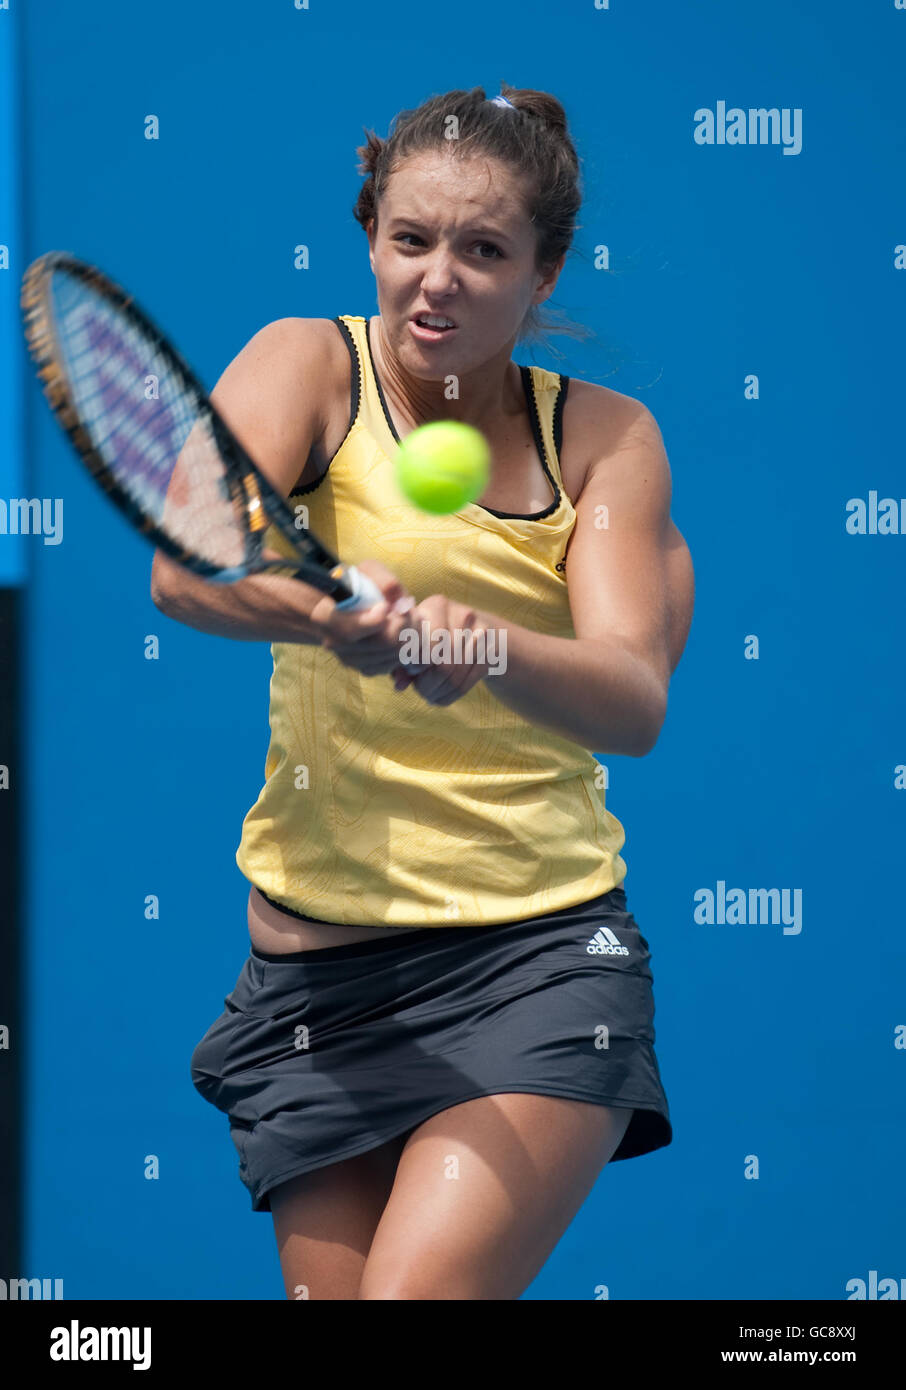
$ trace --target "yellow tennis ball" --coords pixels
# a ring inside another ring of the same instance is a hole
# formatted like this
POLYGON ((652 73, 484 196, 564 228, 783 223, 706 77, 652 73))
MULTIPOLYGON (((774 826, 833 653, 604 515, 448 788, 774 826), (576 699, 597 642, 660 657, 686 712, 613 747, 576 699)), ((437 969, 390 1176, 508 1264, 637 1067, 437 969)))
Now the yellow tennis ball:
POLYGON ((473 426, 458 421, 434 421, 417 428, 402 441, 396 454, 396 478, 401 491, 414 505, 427 512, 440 515, 454 512, 478 498, 486 488, 490 466, 490 449, 482 433, 473 426))

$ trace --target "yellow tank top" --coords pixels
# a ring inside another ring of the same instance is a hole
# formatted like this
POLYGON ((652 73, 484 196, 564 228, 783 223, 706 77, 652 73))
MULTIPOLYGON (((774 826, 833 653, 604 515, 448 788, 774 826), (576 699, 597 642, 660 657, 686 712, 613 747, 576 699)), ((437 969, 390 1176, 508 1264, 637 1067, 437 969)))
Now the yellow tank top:
MULTIPOLYGON (((244 876, 272 901, 313 919, 348 925, 443 927, 513 922, 581 903, 622 883, 624 828, 608 810, 595 779, 599 766, 591 752, 526 720, 495 697, 493 675, 448 707, 431 707, 412 688, 397 692, 389 675, 363 677, 317 645, 274 643, 265 783, 243 824, 236 860, 244 876)), ((335 318, 352 357, 351 426, 322 479, 292 495, 291 505, 307 504, 309 526, 328 548, 352 565, 370 557, 383 562, 419 601, 436 592, 543 634, 574 638, 563 561, 576 513, 562 486, 558 455, 568 378, 537 367, 519 367, 535 439, 554 499, 544 511, 522 517, 469 504, 453 515, 429 516, 406 502, 396 487, 392 460, 399 441, 376 375, 365 317, 345 315, 335 318)), ((272 528, 266 543, 289 554, 283 539, 272 528)))

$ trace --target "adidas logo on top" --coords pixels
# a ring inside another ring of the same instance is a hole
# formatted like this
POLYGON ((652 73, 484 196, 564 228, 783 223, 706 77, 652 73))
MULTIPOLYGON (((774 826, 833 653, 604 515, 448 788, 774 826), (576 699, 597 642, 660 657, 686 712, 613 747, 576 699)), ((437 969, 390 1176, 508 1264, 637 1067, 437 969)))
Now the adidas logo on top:
POLYGON ((619 955, 628 956, 630 953, 628 949, 620 943, 619 939, 609 927, 601 927, 589 941, 586 948, 588 954, 605 955, 619 955))

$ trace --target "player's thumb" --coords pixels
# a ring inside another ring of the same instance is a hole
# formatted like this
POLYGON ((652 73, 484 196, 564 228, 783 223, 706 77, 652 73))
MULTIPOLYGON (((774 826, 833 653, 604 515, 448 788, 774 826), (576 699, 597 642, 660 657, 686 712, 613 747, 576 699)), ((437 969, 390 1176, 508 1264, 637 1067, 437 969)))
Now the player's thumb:
POLYGON ((355 567, 373 582, 381 595, 381 605, 351 610, 340 610, 332 597, 323 594, 311 610, 309 617, 321 634, 326 646, 332 639, 343 638, 357 640, 381 630, 389 612, 406 613, 415 607, 415 599, 407 593, 401 581, 381 562, 373 559, 367 559, 355 567))

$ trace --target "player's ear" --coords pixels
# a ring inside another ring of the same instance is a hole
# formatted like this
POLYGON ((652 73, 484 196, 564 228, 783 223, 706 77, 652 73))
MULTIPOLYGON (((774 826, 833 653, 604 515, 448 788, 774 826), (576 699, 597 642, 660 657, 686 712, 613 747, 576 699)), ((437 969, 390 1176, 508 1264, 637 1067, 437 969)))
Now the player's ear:
POLYGON ((536 288, 533 304, 537 306, 546 301, 554 291, 558 278, 564 267, 566 258, 565 251, 557 261, 546 267, 540 273, 543 277, 536 288))
POLYGON ((373 245, 374 229, 374 219, 370 218, 365 228, 368 240, 369 252, 369 259, 372 271, 374 271, 374 249, 373 245))

